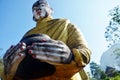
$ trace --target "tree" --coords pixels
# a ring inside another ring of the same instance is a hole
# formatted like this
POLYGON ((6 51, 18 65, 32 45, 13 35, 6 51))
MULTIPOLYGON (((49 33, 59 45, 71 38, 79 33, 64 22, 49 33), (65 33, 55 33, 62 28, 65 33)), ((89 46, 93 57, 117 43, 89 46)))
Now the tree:
POLYGON ((93 78, 98 79, 100 79, 100 76, 101 70, 99 66, 99 64, 98 66, 95 62, 91 62, 90 65, 91 75, 92 73, 93 78))
POLYGON ((120 9, 119 5, 115 7, 111 10, 110 9, 110 14, 109 14, 112 18, 113 21, 119 24, 120 24, 120 9))
MULTIPOLYGON (((106 28, 105 34, 104 35, 106 39, 106 40, 109 44, 108 43, 108 47, 110 47, 115 44, 119 42, 120 44, 120 6, 119 5, 115 7, 109 11, 109 16, 111 17, 110 20, 109 24, 106 28)), ((120 48, 116 49, 115 48, 114 55, 116 55, 116 59, 118 62, 119 63, 118 66, 120 67, 120 63, 119 62, 120 60, 119 61, 120 57, 120 48)))
POLYGON ((118 6, 114 7, 114 8, 110 10, 110 14, 109 14, 111 17, 109 24, 106 28, 106 30, 104 34, 105 37, 107 42, 109 43, 108 46, 109 47, 110 47, 116 43, 120 40, 120 7, 118 6))
MULTIPOLYGON (((109 71, 108 74, 105 70, 105 72, 101 70, 100 66, 94 62, 91 62, 90 65, 91 74, 92 74, 91 80, 119 80, 120 78, 120 72, 116 70, 109 71), (113 75, 115 76, 109 76, 109 74, 113 75)), ((111 70, 112 66, 111 68, 108 70, 111 70)))

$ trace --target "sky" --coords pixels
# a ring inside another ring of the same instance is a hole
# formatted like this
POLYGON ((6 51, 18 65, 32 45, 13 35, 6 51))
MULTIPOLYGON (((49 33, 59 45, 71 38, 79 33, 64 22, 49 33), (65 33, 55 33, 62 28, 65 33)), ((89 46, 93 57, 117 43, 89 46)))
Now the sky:
MULTIPOLYGON (((114 7, 120 4, 120 0, 47 0, 53 9, 54 10, 53 17, 56 18, 66 18, 70 20, 73 24, 77 25, 77 26, 82 32, 88 44, 88 46, 91 50, 92 51, 91 60, 99 64, 100 64, 100 59, 102 54, 108 49, 107 47, 107 43, 104 36, 105 28, 108 26, 109 22, 110 19, 108 15, 110 10, 114 7)), ((32 4, 37 0, 6 0, 0 0, 0 37, 1 35, 0 42, 0 57, 2 57, 5 52, 11 45, 15 45, 19 42, 22 37, 29 29, 33 28, 36 24, 32 19, 32 9, 31 11, 32 4)))

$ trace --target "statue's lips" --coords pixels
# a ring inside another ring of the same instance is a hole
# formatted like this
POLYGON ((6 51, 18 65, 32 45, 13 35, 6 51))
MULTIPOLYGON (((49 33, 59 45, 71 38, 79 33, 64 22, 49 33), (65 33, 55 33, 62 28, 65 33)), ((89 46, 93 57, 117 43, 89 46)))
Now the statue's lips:
POLYGON ((41 13, 40 9, 38 12, 37 10, 37 15, 40 15, 41 13))

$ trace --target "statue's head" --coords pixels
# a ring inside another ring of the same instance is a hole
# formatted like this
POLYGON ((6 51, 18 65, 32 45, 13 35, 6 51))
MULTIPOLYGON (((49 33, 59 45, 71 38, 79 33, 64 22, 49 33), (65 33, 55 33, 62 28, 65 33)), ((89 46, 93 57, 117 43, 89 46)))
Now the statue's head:
POLYGON ((33 16, 33 20, 36 21, 37 21, 41 18, 45 18, 49 16, 51 16, 52 12, 52 8, 51 8, 46 0, 38 0, 33 4, 32 8, 33 16))

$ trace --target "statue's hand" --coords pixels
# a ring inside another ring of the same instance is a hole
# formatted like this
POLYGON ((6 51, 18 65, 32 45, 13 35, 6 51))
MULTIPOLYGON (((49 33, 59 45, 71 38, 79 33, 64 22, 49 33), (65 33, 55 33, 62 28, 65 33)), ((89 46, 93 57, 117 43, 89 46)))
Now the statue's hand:
POLYGON ((51 64, 56 64, 54 65, 59 64, 65 64, 70 62, 71 60, 71 52, 67 45, 60 41, 49 39, 51 40, 47 40, 42 42, 33 43, 31 46, 27 47, 29 48, 29 52, 27 52, 31 54, 33 58, 38 59, 41 61, 50 63, 51 64))
POLYGON ((11 75, 15 74, 16 71, 19 64, 23 59, 25 57, 25 53, 24 52, 26 49, 26 44, 24 43, 18 43, 17 45, 13 46, 12 46, 8 49, 3 57, 4 69, 5 74, 8 75, 8 74, 11 75))

